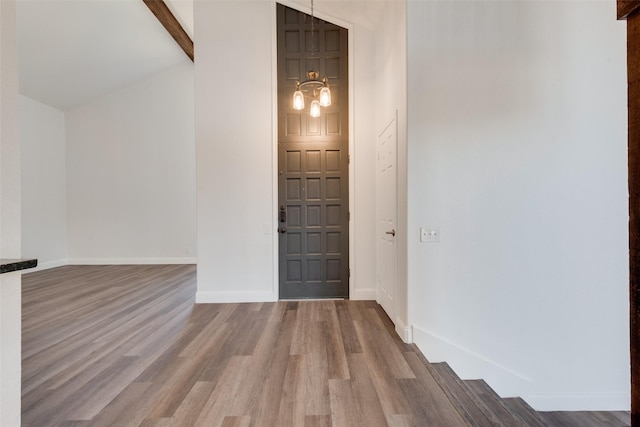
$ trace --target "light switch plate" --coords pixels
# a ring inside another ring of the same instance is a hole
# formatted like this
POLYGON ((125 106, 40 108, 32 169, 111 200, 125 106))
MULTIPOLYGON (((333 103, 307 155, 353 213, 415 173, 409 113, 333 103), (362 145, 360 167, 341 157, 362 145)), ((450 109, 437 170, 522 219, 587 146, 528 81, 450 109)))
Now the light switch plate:
POLYGON ((421 227, 420 230, 420 242, 440 242, 440 231, 439 227, 437 228, 427 228, 421 227))

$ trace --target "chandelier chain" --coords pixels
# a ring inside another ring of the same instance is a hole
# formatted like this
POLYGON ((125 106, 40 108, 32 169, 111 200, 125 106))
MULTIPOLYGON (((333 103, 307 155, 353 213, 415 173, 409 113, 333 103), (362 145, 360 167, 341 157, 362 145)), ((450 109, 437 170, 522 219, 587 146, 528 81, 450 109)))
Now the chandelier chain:
MULTIPOLYGON (((315 57, 315 31, 314 0, 310 0, 311 6, 311 55, 304 54, 305 61, 310 61, 311 67, 307 73, 308 79, 302 82, 296 81, 296 89, 293 95, 293 110, 304 110, 304 91, 313 96, 310 108, 310 116, 316 118, 320 116, 320 107, 329 107, 331 104, 331 91, 330 91, 327 77, 325 76, 320 80, 319 68, 313 67, 316 60, 321 61, 321 57, 315 57)), ((306 19, 308 15, 305 16, 302 27, 306 27, 306 19)), ((305 45, 307 40, 305 35, 305 45)))
POLYGON ((311 36, 312 42, 311 44, 312 50, 311 49, 312 56, 315 52, 315 45, 314 26, 314 0, 311 0, 311 36))

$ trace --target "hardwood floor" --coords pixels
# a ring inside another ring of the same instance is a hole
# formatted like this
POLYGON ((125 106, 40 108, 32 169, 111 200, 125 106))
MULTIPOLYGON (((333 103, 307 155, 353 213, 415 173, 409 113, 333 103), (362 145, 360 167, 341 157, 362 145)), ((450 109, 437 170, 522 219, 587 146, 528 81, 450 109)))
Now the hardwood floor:
POLYGON ((481 383, 468 384, 459 380, 445 364, 429 364, 415 346, 403 344, 393 330, 393 325, 374 301, 319 301, 240 304, 195 304, 195 266, 173 265, 165 266, 69 266, 23 275, 23 377, 22 426, 221 426, 225 427, 256 426, 368 426, 556 425, 561 426, 628 425, 628 413, 573 413, 537 414, 523 402, 483 401, 478 394, 490 394, 481 383))

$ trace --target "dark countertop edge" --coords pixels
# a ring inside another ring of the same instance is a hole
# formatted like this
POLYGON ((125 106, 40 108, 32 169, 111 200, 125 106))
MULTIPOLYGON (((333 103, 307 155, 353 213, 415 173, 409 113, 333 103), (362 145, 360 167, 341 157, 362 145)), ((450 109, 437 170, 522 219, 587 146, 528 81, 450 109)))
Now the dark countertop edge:
POLYGON ((37 259, 0 259, 0 274, 33 268, 37 267, 37 259))

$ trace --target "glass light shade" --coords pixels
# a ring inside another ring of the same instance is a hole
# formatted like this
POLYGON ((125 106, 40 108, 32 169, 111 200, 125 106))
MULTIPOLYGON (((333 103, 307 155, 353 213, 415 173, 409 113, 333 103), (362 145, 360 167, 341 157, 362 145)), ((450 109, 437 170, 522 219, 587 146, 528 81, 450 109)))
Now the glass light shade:
POLYGON ((320 116, 320 103, 319 101, 314 99, 311 104, 310 107, 310 116, 316 118, 320 116))
POLYGON ((321 88, 319 96, 319 101, 321 106, 326 107, 330 106, 331 104, 331 93, 329 88, 325 86, 321 88))
POLYGON ((304 101, 304 96, 301 90, 296 90, 293 95, 293 108, 296 110, 303 110, 305 106, 304 101))

